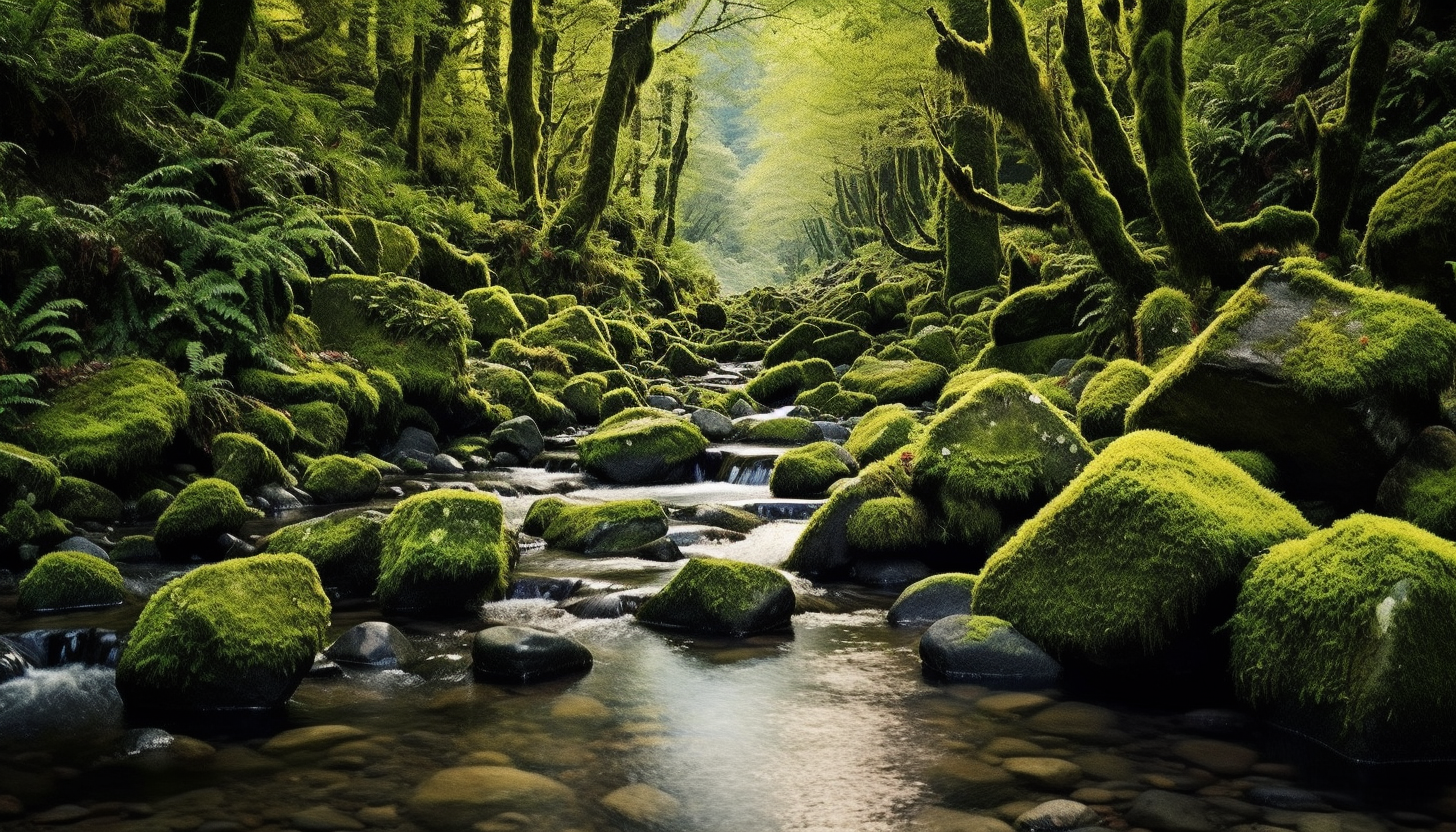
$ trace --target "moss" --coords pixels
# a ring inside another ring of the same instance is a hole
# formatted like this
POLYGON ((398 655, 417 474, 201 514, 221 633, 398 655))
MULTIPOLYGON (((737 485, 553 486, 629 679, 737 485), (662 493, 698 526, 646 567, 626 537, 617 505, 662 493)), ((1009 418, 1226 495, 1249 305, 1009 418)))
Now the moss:
POLYGON ((317 460, 307 467, 301 487, 321 503, 354 502, 371 498, 382 483, 382 477, 379 471, 367 462, 340 455, 329 455, 317 460))
POLYGON ((888 612, 891 625, 910 623, 929 623, 928 616, 922 616, 923 607, 933 604, 942 610, 948 608, 953 604, 964 605, 957 614, 969 614, 971 607, 971 600, 978 577, 973 574, 958 572, 935 574, 912 584, 903 590, 888 612))
POLYGON ((122 516, 123 504, 119 496, 103 486, 88 480, 72 477, 61 477, 52 502, 52 508, 57 515, 74 522, 85 522, 115 523, 122 516))
POLYGON ((176 376, 160 364, 142 359, 122 359, 106 369, 58 391, 49 406, 35 413, 25 439, 33 449, 53 458, 72 475, 96 478, 113 478, 154 463, 170 445, 177 432, 186 424, 188 413, 187 398, 178 385, 176 376))
POLYGON ((338 587, 352 594, 366 595, 373 591, 378 579, 382 546, 381 531, 385 518, 381 512, 355 510, 340 511, 281 528, 268 537, 263 546, 264 553, 294 553, 302 556, 314 564, 325 586, 338 587))
POLYGON ((554 347, 570 357, 575 370, 597 372, 621 369, 609 339, 609 333, 604 320, 595 309, 581 306, 572 306, 550 316, 546 321, 530 328, 520 338, 525 345, 537 347, 554 347))
POLYGON ((1127 664, 1158 653, 1191 631, 1199 617, 1221 617, 1209 605, 1232 587, 1251 558, 1273 544, 1309 534, 1312 528, 1296 509, 1216 452, 1159 432, 1142 430, 1115 441, 988 560, 976 590, 973 610, 1010 620, 1020 632, 1055 656, 1109 665, 1127 664))
POLYGON ((843 417, 863 415, 873 409, 877 405, 875 400, 871 395, 844 390, 837 382, 827 382, 802 393, 794 400, 794 405, 810 407, 822 413, 843 417))
POLYGON ((223 534, 236 533, 246 521, 263 517, 262 512, 247 506, 235 485, 220 479, 206 478, 195 481, 182 490, 160 516, 154 534, 158 546, 168 557, 186 557, 214 549, 218 537, 223 534))
POLYGON ((1445 751, 1456 738, 1448 712, 1456 692, 1456 665, 1449 660, 1449 647, 1456 638, 1456 544, 1398 520, 1362 514, 1349 517, 1304 539, 1280 543, 1258 560, 1245 581, 1231 625, 1233 677, 1240 695, 1249 703, 1272 711, 1326 742, 1360 748, 1390 744, 1407 753, 1423 748, 1445 751))
POLYGON ((901 285, 882 283, 871 288, 866 294, 871 318, 877 323, 882 324, 892 321, 896 316, 903 315, 906 311, 906 299, 901 285))
POLYGON ((297 432, 292 420, 284 413, 271 407, 260 404, 245 411, 240 418, 239 426, 242 431, 255 437, 268 447, 277 453, 286 454, 289 450, 297 432))
POLYGON ((848 541, 848 524, 855 512, 870 499, 908 496, 909 478, 900 460, 887 459, 865 466, 858 477, 837 483, 826 502, 812 515, 782 567, 808 576, 841 573, 851 562, 852 553, 848 541))
POLYGON ((845 450, 831 442, 820 441, 787 451, 775 461, 769 481, 770 492, 777 498, 811 498, 823 496, 833 482, 858 474, 858 466, 845 450))
POLYGON ((511 298, 520 313, 526 321, 528 327, 544 323, 552 314, 552 310, 548 301, 544 298, 534 295, 527 294, 511 293, 511 298))
POLYGON ((787 626, 794 606, 793 591, 787 579, 776 570, 756 564, 712 558, 691 558, 659 592, 643 603, 636 613, 638 619, 649 624, 724 633, 734 637, 787 626))
POLYGON ((383 370, 372 368, 365 372, 368 383, 377 391, 379 403, 372 436, 376 441, 391 440, 397 435, 401 427, 404 405, 403 389, 393 374, 383 370))
POLYGON ((910 319, 909 332, 913 337, 929 327, 943 328, 948 325, 949 318, 942 310, 915 315, 910 319))
POLYGON ((1236 450, 1222 452, 1222 456, 1232 462, 1251 476, 1261 485, 1267 488, 1273 488, 1278 482, 1278 469, 1274 462, 1266 455, 1257 451, 1246 451, 1236 450))
POLYGON ((689 376, 701 376, 717 369, 717 363, 701 356, 681 344, 673 343, 668 349, 661 362, 673 375, 678 377, 689 376))
POLYGON ((1002 371, 992 368, 983 370, 969 369, 964 369, 952 375, 944 387, 937 402, 937 409, 943 412, 987 379, 1002 371))
POLYGON ((779 417, 748 422, 748 427, 742 438, 746 441, 759 443, 774 444, 803 445, 823 439, 823 431, 810 421, 800 417, 779 417))
POLYGON ((651 348, 651 340, 644 330, 631 322, 613 318, 603 320, 608 332, 608 336, 618 360, 622 362, 635 363, 645 358, 651 348))
POLYGON ((1122 435, 1128 405, 1151 384, 1152 374, 1148 369, 1130 359, 1118 359, 1110 364, 1089 381, 1076 407, 1078 426, 1084 437, 1091 439, 1122 435))
POLYGON ((850 515, 847 531, 847 539, 850 546, 860 552, 889 555, 902 555, 920 550, 932 541, 930 517, 924 506, 913 497, 878 497, 868 500, 850 515))
POLYGON ((854 427, 844 446, 862 467, 882 459, 915 440, 922 427, 919 421, 908 408, 900 404, 878 406, 865 415, 854 427))
POLYGON ((893 360, 886 361, 862 356, 840 380, 845 389, 874 396, 880 404, 901 403, 915 405, 936 399, 950 376, 943 366, 920 360, 907 361, 893 360))
POLYGON ((835 380, 833 366, 823 359, 810 359, 801 361, 792 361, 766 369, 750 381, 745 389, 747 394, 755 400, 767 404, 790 401, 801 392, 835 380))
POLYGON ((812 357, 810 349, 815 342, 825 337, 825 333, 814 323, 803 322, 796 325, 767 348, 762 365, 767 369, 791 362, 800 361, 812 357))
POLYGON ((487 350, 498 340, 504 338, 517 338, 527 330, 528 324, 517 307, 509 291, 501 286, 474 289, 466 293, 460 298, 472 321, 472 337, 487 350))
POLYGON ((1053 377, 1048 377, 1036 381, 1033 386, 1037 393, 1054 406, 1065 413, 1070 414, 1075 413, 1077 406, 1077 400, 1065 385, 1064 380, 1053 377))
POLYGON ((567 424, 570 419, 570 411, 562 404, 551 396, 539 392, 526 376, 518 370, 500 364, 473 362, 470 369, 472 385, 488 396, 489 400, 507 406, 514 416, 528 415, 544 430, 553 430, 567 424))
POLYGON ((574 505, 556 497, 546 497, 534 502, 521 527, 524 532, 542 537, 553 547, 590 555, 604 555, 629 551, 657 540, 666 535, 668 528, 667 516, 661 505, 650 499, 612 501, 598 504, 574 505))
POLYGON ((596 432, 579 440, 580 463, 588 473, 611 482, 636 483, 659 481, 674 474, 681 466, 697 458, 708 445, 700 430, 687 419, 650 408, 630 408, 606 418, 596 432))
POLYGON ((488 356, 489 361, 522 370, 524 372, 548 372, 569 376, 573 372, 572 358, 554 346, 530 347, 512 339, 499 339, 492 347, 488 356))
POLYGON ((1058 361, 1065 359, 1076 359, 1082 357, 1087 350, 1089 339, 1084 333, 1071 333, 1046 336, 1029 341, 1007 344, 993 344, 984 348, 972 364, 975 369, 1000 369, 1027 374, 1044 374, 1058 361))
POLYGON ((1433 302, 1448 315, 1456 313, 1456 287, 1453 283, 1451 269, 1447 264, 1456 252, 1456 141, 1438 148, 1419 161, 1379 198, 1371 212, 1360 256, 1372 272, 1386 287, 1397 288, 1433 302))
POLYGON ((504 525, 503 509, 494 495, 451 490, 444 490, 415 495, 399 502, 381 530, 382 551, 376 596, 386 610, 456 612, 482 600, 498 600, 504 597, 515 555, 514 536, 504 525))
MULTIPOLYGON (((562 390, 560 399, 582 424, 596 424, 600 422, 602 415, 603 398, 609 387, 606 377, 600 374, 592 373, 577 376, 569 381, 562 390)), ((640 406, 640 401, 628 406, 640 406)))
POLYGON ((562 312, 566 310, 579 305, 578 300, 575 295, 569 294, 556 294, 546 298, 547 303, 550 310, 553 314, 562 312))
POLYGON ((406 227, 360 215, 338 215, 327 219, 329 224, 349 245, 349 249, 340 251, 340 262, 358 274, 368 275, 405 274, 420 252, 420 243, 413 231, 406 227))
POLYGON ((342 448, 349 432, 349 424, 346 412, 336 404, 321 401, 296 406, 291 409, 291 416, 297 432, 296 443, 300 450, 313 455, 333 453, 342 448))
POLYGON ((157 488, 143 493, 137 502, 137 514, 140 519, 149 520, 157 519, 175 499, 175 495, 163 489, 157 488))
POLYGON ((269 483, 279 483, 290 486, 296 485, 296 480, 284 467, 278 456, 258 439, 246 434, 224 433, 215 437, 213 441, 212 457, 215 476, 232 484, 241 490, 250 491, 269 483))
POLYGON ((153 538, 148 535, 129 535, 121 539, 109 553, 111 560, 118 563, 127 563, 153 561, 160 559, 160 553, 153 538))
POLYGON ((123 603, 123 579, 117 568, 106 560, 80 552, 55 552, 43 556, 18 584, 18 608, 24 613, 113 605, 123 603))
POLYGON ((728 320, 727 312, 721 304, 709 301, 703 301, 698 304, 696 311, 696 319, 699 326, 708 330, 722 330, 727 326, 728 320))
MULTIPOLYGON (((265 675, 297 684, 323 646, 331 608, 312 564, 296 554, 267 554, 202 566, 164 585, 148 602, 131 633, 117 667, 117 685, 127 702, 153 710, 235 702, 265 675)), ((292 687, 280 692, 285 699, 292 687)), ((263 703, 241 702, 256 707, 263 703)))
POLYGON ((645 403, 632 388, 619 388, 607 390, 602 397, 600 407, 600 419, 604 420, 627 410, 643 407, 645 403))
POLYGON ((1170 287, 1160 287, 1142 300, 1134 316, 1134 327, 1137 339, 1137 357, 1140 362, 1152 365, 1191 342, 1198 332, 1194 306, 1191 300, 1185 293, 1170 287))
POLYGON ((0 505, 8 505, 19 499, 25 499, 32 494, 38 504, 45 504, 51 500, 61 483, 60 471, 53 461, 46 457, 8 443, 0 443, 0 505))
POLYGON ((453 295, 459 296, 489 285, 491 277, 488 262, 482 254, 461 251, 442 236, 428 232, 420 240, 419 274, 421 281, 427 285, 453 295))
POLYGON ((937 364, 953 372, 961 362, 959 352, 951 330, 937 326, 921 329, 918 334, 903 343, 904 347, 910 351, 916 358, 937 364))
POLYGON ((328 401, 349 410, 354 407, 355 392, 348 379, 340 374, 331 371, 333 365, 322 362, 311 362, 292 373, 278 373, 254 368, 242 371, 239 376, 239 389, 244 395, 279 405, 300 404, 313 401, 328 401))

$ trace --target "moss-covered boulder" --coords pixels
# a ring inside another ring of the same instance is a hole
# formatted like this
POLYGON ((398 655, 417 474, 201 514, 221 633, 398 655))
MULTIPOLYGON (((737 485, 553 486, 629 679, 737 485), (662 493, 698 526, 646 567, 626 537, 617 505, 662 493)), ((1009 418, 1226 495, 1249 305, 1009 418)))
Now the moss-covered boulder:
POLYGON ((1140 304, 1134 316, 1134 328, 1137 340, 1137 356, 1139 361, 1148 365, 1155 365, 1170 358, 1177 351, 1192 341, 1197 333, 1196 309, 1191 299, 1182 291, 1169 287, 1160 287, 1147 295, 1140 304))
POLYGON ((490 401, 504 406, 515 416, 529 415, 543 430, 553 430, 570 424, 571 413, 566 406, 549 394, 540 392, 526 375, 515 368, 490 362, 471 361, 469 369, 471 385, 487 396, 490 401))
POLYGON ((867 500, 849 515, 846 540, 851 551, 865 555, 885 557, 920 555, 926 547, 933 542, 932 519, 921 501, 911 496, 889 496, 867 500))
POLYGON ((916 440, 923 427, 914 414, 902 404, 890 404, 877 407, 867 413, 854 427, 844 446, 862 467, 882 459, 916 440))
POLYGON ((702 329, 717 331, 725 329, 728 323, 728 315, 722 304, 710 301, 703 301, 698 304, 696 310, 696 322, 702 329))
POLYGON ((580 463, 584 470, 596 477, 613 483, 634 484, 671 481, 688 478, 699 456, 709 443, 700 430, 688 419, 650 408, 630 408, 605 419, 596 432, 579 440, 580 463))
POLYGON ((647 499, 614 501, 597 504, 571 504, 558 497, 544 497, 533 503, 522 526, 523 532, 541 537, 551 546, 593 556, 630 552, 664 537, 669 529, 666 513, 657 502, 647 499))
POLYGON ((1422 431, 1405 451, 1399 461, 1385 476, 1377 493, 1377 504, 1381 513, 1406 520, 1426 530, 1448 539, 1456 539, 1456 432, 1442 426, 1433 426, 1422 431))
POLYGON ((1195 641, 1226 620, 1240 574, 1252 558, 1273 544, 1308 535, 1312 528, 1296 509, 1217 453, 1161 432, 1141 431, 1117 439, 988 560, 975 590, 973 608, 976 613, 1001 617, 1061 661, 1105 666, 1131 665, 1166 654, 1176 643, 1195 641))
POLYGON ((782 565, 784 569, 808 576, 840 576, 845 574, 857 558, 865 554, 852 546, 849 536, 849 526, 854 515, 872 499, 909 497, 909 476, 899 460, 885 460, 865 466, 858 477, 840 483, 822 506, 815 511, 782 565))
POLYGON ((921 360, 880 360, 865 356, 856 361, 840 381, 846 390, 872 395, 880 404, 900 403, 914 405, 936 400, 950 376, 944 366, 921 360))
POLYGON ((1269 455, 1285 474, 1283 484, 1293 495, 1357 506, 1372 504, 1380 478, 1419 429, 1437 421, 1439 391, 1449 385, 1456 359, 1456 326, 1428 304, 1399 294, 1355 287, 1329 277, 1315 260, 1305 258, 1261 270, 1225 304, 1219 317, 1154 380, 1128 410, 1127 429, 1158 428, 1218 449, 1258 450, 1269 455))
POLYGON ((26 500, 16 500, 0 518, 0 527, 5 533, 0 538, 0 546, 7 548, 15 545, 30 544, 42 547, 48 547, 58 543, 72 535, 71 527, 63 520, 48 509, 37 510, 26 500))
POLYGON ((62 477, 52 501, 52 510, 59 516, 74 522, 114 523, 121 518, 124 506, 120 497, 109 489, 88 480, 74 477, 62 477))
POLYGON ((291 408, 290 414, 296 429, 295 443, 299 451, 311 455, 324 455, 334 453, 342 449, 348 436, 350 427, 347 415, 343 409, 337 405, 326 401, 320 401, 297 405, 291 408))
POLYGON ((985 369, 973 369, 965 368, 953 374, 943 389, 937 403, 937 410, 942 411, 946 410, 987 379, 996 374, 1004 371, 993 368, 985 369))
POLYGON ((263 513, 246 505, 236 486, 217 477, 196 480, 181 491, 160 516, 154 534, 157 545, 165 557, 180 559, 209 554, 217 547, 217 540, 221 535, 236 533, 246 521, 263 517, 263 513))
POLYGON ((953 615, 966 615, 970 613, 973 593, 977 580, 976 575, 965 573, 942 573, 916 582, 903 590, 889 610, 888 619, 891 626, 923 626, 953 615))
POLYGON ((1381 761, 1448 758, 1456 739, 1456 659, 1456 544, 1399 520, 1358 513, 1306 538, 1280 543, 1258 560, 1245 581, 1231 625, 1233 675, 1240 697, 1276 721, 1354 758, 1381 761))
POLYGON ((302 484, 303 489, 321 503, 339 503, 360 501, 372 497, 382 483, 382 475, 375 467, 366 462, 346 456, 334 454, 317 459, 306 469, 302 484))
POLYGON ((427 285, 453 295, 459 296, 489 285, 491 277, 488 261, 484 256, 478 253, 463 251, 438 234, 426 233, 420 240, 419 266, 418 270, 421 281, 427 285))
POLYGON ((287 454, 298 431, 287 414, 268 405, 258 405, 246 410, 239 419, 239 426, 242 432, 252 435, 278 454, 287 454))
POLYGON ((450 489, 413 495, 398 504, 381 529, 382 551, 376 596, 385 610, 418 614, 455 615, 482 601, 499 600, 504 596, 517 553, 516 534, 505 526, 502 507, 496 496, 450 489))
POLYGON ((368 509, 346 509, 281 528, 264 541, 262 551, 269 553, 292 553, 301 555, 313 563, 323 584, 338 589, 348 595, 367 595, 373 591, 378 579, 382 547, 381 530, 387 515, 368 509))
POLYGON ((268 483, 280 483, 286 485, 296 485, 296 480, 284 467, 279 457, 262 442, 252 435, 236 433, 223 433, 213 438, 212 457, 215 476, 232 484, 244 491, 250 491, 268 483))
POLYGON ((29 495, 34 495, 35 501, 41 504, 49 502, 61 484, 60 470, 51 459, 8 443, 0 443, 0 505, 7 506, 20 499, 27 499, 29 495))
POLYGON ((776 570, 756 564, 712 558, 691 558, 663 589, 643 603, 636 612, 637 620, 652 626, 739 637, 788 627, 795 604, 794 593, 787 579, 776 570))
POLYGON ((1267 455, 1257 451, 1247 451, 1239 450, 1221 452, 1223 456, 1248 473, 1258 482, 1267 488, 1274 489, 1279 479, 1277 467, 1267 455))
POLYGON ((1448 262, 1456 259, 1456 141, 1436 149, 1418 162, 1378 199, 1371 212, 1361 254, 1369 269, 1386 287, 1431 301, 1448 316, 1456 315, 1456 274, 1448 262))
POLYGON ((1053 281, 1025 288, 1010 295, 997 306, 990 322, 990 329, 993 343, 1004 344, 1032 341, 1047 336, 1076 332, 1080 310, 1087 298, 1088 291, 1097 273, 1091 270, 1066 276, 1053 281))
POLYGON ((670 345, 661 362, 674 376, 680 377, 705 375, 717 368, 717 363, 698 354, 682 344, 675 343, 670 345))
MULTIPOLYGON (((580 423, 590 425, 599 423, 602 417, 602 402, 610 386, 606 376, 595 373, 587 373, 572 378, 562 390, 559 399, 573 414, 580 423)), ((640 406, 639 402, 629 406, 640 406)))
POLYGON ((311 666, 315 655, 323 646, 332 607, 310 562, 295 554, 267 554, 202 566, 164 585, 147 603, 117 664, 116 685, 129 709, 145 712, 195 712, 276 709, 286 702, 311 666))
POLYGON ((770 418, 748 417, 736 424, 741 439, 746 442, 779 445, 794 445, 799 446, 821 441, 824 437, 823 429, 810 420, 794 416, 783 416, 770 418))
POLYGON ((783 363, 765 370, 750 380, 744 391, 754 400, 769 405, 787 403, 804 391, 835 380, 834 367, 822 358, 783 363))
POLYGON ((941 326, 930 326, 921 330, 911 338, 901 342, 902 346, 909 350, 916 358, 937 364, 953 372, 962 362, 955 339, 955 334, 950 330, 941 326))
POLYGON ((794 405, 810 407, 821 413, 841 417, 859 416, 867 413, 878 405, 873 396, 844 390, 838 382, 827 382, 802 393, 794 400, 794 405))
POLYGON ((417 235, 408 227, 375 219, 365 215, 349 214, 330 217, 326 221, 348 246, 336 246, 336 254, 340 263, 359 275, 406 274, 422 250, 417 235))
POLYGON ((840 446, 828 441, 820 441, 787 451, 775 460, 769 482, 770 491, 774 496, 784 498, 808 498, 821 497, 835 481, 857 475, 859 467, 854 458, 840 446))
POLYGON ((766 369, 788 363, 814 357, 810 352, 811 345, 826 334, 815 323, 803 322, 796 325, 767 348, 763 360, 763 365, 766 369))
POLYGON ((869 335, 857 328, 827 334, 810 344, 807 353, 809 357, 821 358, 836 366, 850 364, 871 347, 873 342, 869 335))
POLYGON ((644 402, 635 390, 625 387, 617 387, 609 390, 603 394, 600 407, 600 417, 603 422, 625 411, 644 408, 644 402))
POLYGON ((510 293, 504 287, 494 286, 474 289, 462 295, 461 300, 472 322, 472 337, 487 350, 498 340, 506 338, 516 339, 526 331, 528 324, 517 307, 510 293))
POLYGON ((937 620, 920 638, 919 651, 924 671, 932 677, 953 682, 980 684, 1003 689, 1029 689, 1050 687, 1056 684, 1061 674, 1061 666, 1035 644, 1015 630, 1009 622, 991 616, 960 614, 937 620))
POLYGON ((47 407, 36 411, 24 436, 29 447, 58 461, 71 475, 106 480, 147 467, 160 457, 186 423, 190 406, 173 373, 161 365, 145 359, 123 359, 58 391, 47 407))
POLYGON ((572 365, 578 372, 600 372, 621 369, 610 341, 609 333, 604 320, 595 309, 578 305, 569 307, 550 316, 546 321, 527 330, 521 337, 522 343, 534 347, 553 347, 570 357, 572 365))
POLYGON ((95 556, 78 552, 62 551, 44 555, 18 584, 18 607, 22 613, 55 612, 120 604, 124 601, 122 576, 116 567, 109 562, 95 556))
MULTIPOLYGON (((318 401, 331 403, 341 408, 362 438, 378 421, 385 397, 375 382, 390 388, 398 387, 390 375, 374 370, 365 373, 344 363, 308 362, 288 373, 267 371, 255 368, 244 370, 239 377, 239 388, 245 395, 288 409, 294 406, 318 401)), ((251 412, 241 426, 275 450, 286 449, 297 432, 293 427, 279 424, 275 415, 267 409, 259 408, 251 412), (279 445, 280 433, 287 434, 287 440, 279 445)), ((392 389, 390 398, 399 398, 392 389)))
POLYGON ((1077 423, 1082 435, 1089 440, 1122 435, 1124 429, 1127 407, 1151 384, 1152 374, 1144 366, 1127 359, 1120 359, 1111 363, 1089 381, 1076 405, 1077 423))

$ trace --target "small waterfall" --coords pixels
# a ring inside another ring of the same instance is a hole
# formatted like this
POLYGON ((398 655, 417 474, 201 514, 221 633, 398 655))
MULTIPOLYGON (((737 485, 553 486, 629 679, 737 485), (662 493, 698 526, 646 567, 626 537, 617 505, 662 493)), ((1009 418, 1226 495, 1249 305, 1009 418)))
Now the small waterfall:
POLYGON ((720 460, 713 480, 735 485, 762 486, 767 484, 778 452, 759 453, 724 451, 719 454, 720 460))

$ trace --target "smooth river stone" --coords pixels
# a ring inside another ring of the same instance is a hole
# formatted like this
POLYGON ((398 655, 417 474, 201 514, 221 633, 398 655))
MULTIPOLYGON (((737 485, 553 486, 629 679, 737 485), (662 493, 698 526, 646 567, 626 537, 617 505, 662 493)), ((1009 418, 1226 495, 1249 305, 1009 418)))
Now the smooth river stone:
POLYGON ((537 774, 502 766, 470 766, 445 769, 431 776, 418 786, 408 802, 408 813, 413 820, 430 829, 452 832, 467 830, 475 824, 505 812, 520 812, 528 814, 555 814, 574 808, 575 799, 573 790, 556 780, 537 774))
POLYGON ((1015 779, 1011 774, 998 767, 968 757, 952 756, 943 759, 932 765, 926 773, 927 780, 951 802, 981 808, 993 807, 1018 796, 1015 779))
POLYGON ((1058 791, 1070 789, 1082 779, 1082 770, 1076 764, 1061 759, 1045 757, 1014 757, 1003 761, 1003 768, 1026 781, 1032 784, 1051 791, 1058 791))
POLYGON ((617 789, 601 799, 602 805, 615 815, 633 824, 651 827, 661 827, 672 823, 681 811, 681 803, 674 797, 650 785, 639 783, 617 789))
POLYGON ((1083 703, 1066 702, 1054 705, 1035 714, 1027 720, 1027 727, 1033 731, 1083 741, 1098 741, 1116 728, 1117 715, 1107 709, 1083 703))
POLYGON ((265 754, 278 755, 322 751, 344 742, 367 738, 368 734, 362 730, 354 727, 342 725, 322 725, 295 729, 283 732, 270 739, 259 750, 265 754))
POLYGON ((1040 746, 1023 739, 1012 737, 998 737, 989 741, 980 749, 983 753, 1003 758, 1018 757, 1029 757, 1042 755, 1046 751, 1040 746))
POLYGON ((364 828, 365 824, 353 817, 331 807, 325 806, 317 806, 293 814, 290 819, 291 828, 305 832, 353 832, 364 828))
POLYGON ((1015 822, 1015 827, 1018 832, 1060 832, 1099 824, 1100 820, 1098 814, 1083 804, 1072 800, 1058 799, 1040 804, 1019 816, 1015 822))
POLYGON ((995 714, 1004 715, 1025 715, 1051 706, 1055 700, 1040 694, 1022 692, 1004 692, 990 694, 975 702, 978 709, 995 714))
POLYGON ((1174 754, 1194 766, 1225 777, 1240 777, 1247 773, 1258 760, 1258 752, 1246 747, 1223 741, 1208 739, 1192 739, 1177 743, 1173 749, 1174 754))
POLYGON ((916 815, 910 826, 911 832, 1012 832, 1012 827, 999 819, 983 815, 962 812, 942 807, 928 807, 916 815))

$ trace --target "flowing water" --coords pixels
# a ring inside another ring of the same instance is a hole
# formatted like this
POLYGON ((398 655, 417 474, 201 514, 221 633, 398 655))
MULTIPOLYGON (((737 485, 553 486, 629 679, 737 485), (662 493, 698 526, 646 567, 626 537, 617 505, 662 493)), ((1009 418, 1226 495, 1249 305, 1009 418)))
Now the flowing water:
MULTIPOLYGON (((222 832, 349 829, 600 830, 679 832, 875 831, 997 832, 1048 799, 1071 798, 1090 808, 1080 824, 1190 832, 1219 830, 1325 832, 1456 828, 1456 793, 1436 776, 1423 785, 1340 786, 1234 711, 1161 712, 1073 700, 1057 691, 999 692, 976 686, 935 684, 922 677, 915 647, 919 630, 890 628, 884 618, 893 595, 845 585, 816 586, 794 579, 801 606, 790 632, 733 640, 663 634, 624 618, 582 620, 544 598, 494 602, 458 622, 395 620, 428 658, 407 672, 346 670, 342 677, 306 679, 283 714, 264 720, 159 725, 128 722, 108 668, 76 664, 32 672, 0 686, 0 827, 222 832), (587 675, 530 686, 475 683, 469 663, 470 634, 488 623, 522 623, 569 635, 590 648, 596 663, 587 675), (517 792, 490 793, 470 778, 503 769, 550 778, 517 792), (463 777, 455 803, 441 803, 423 783, 452 768, 463 777)), ((593 486, 576 473, 524 470, 511 473, 508 491, 524 494, 570 491, 586 498, 650 496, 679 506, 718 501, 760 507, 773 516, 796 514, 759 484, 723 482, 631 489, 593 486)), ((580 595, 651 589, 664 584, 681 565, 624 558, 591 559, 549 548, 523 552, 517 578, 581 580, 580 595)), ((737 542, 693 543, 684 552, 775 565, 783 561, 804 525, 778 519, 737 542)), ((23 621, 0 609, 0 630, 97 627, 126 631, 141 608, 135 603, 119 608, 23 621)), ((126 565, 127 589, 143 597, 182 570, 172 566, 126 565)), ((368 604, 336 606, 330 636, 382 615, 368 604)), ((535 497, 504 497, 508 517, 518 523, 535 497)))

